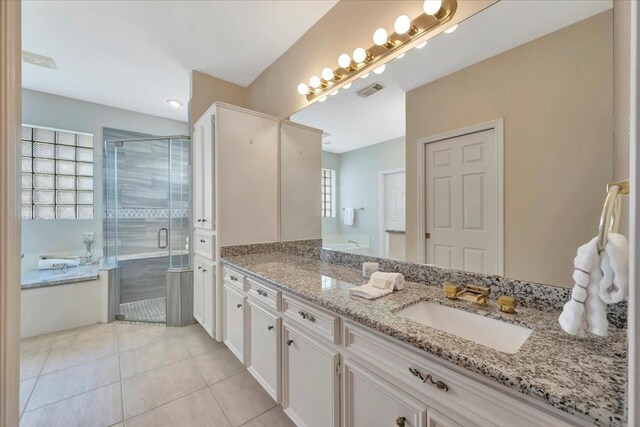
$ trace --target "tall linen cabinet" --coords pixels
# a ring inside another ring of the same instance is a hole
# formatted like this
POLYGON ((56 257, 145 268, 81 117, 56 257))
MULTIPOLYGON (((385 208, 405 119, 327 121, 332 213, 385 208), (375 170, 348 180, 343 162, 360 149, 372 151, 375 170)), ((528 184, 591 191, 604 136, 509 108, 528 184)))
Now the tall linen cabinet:
MULTIPOLYGON (((220 341, 225 338, 223 325, 226 307, 236 307, 243 302, 230 301, 237 295, 226 291, 222 270, 219 266, 221 246, 320 238, 320 177, 321 131, 287 122, 281 122, 278 118, 216 101, 195 124, 193 132, 193 200, 194 304, 194 316, 210 335, 220 341), (288 212, 289 217, 281 217, 282 210, 288 212), (297 221, 293 221, 292 214, 296 214, 297 221)), ((243 320, 242 305, 236 315, 243 320)))

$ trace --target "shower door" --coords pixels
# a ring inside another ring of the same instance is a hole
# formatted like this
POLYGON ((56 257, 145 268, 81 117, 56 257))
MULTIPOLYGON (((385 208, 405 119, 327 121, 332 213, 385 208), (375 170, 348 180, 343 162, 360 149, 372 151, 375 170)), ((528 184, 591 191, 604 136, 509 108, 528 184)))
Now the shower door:
POLYGON ((105 144, 105 231, 106 235, 105 256, 117 263, 117 274, 119 306, 118 318, 122 320, 161 323, 166 321, 166 289, 167 271, 172 268, 188 268, 190 264, 188 243, 189 217, 189 139, 163 138, 135 138, 121 141, 110 141, 105 144))

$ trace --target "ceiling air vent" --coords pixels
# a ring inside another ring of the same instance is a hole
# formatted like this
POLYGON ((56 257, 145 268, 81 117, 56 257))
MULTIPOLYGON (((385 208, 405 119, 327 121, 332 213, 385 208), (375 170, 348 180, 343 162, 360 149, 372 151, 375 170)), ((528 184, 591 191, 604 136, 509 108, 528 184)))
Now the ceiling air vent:
POLYGON ((23 62, 34 65, 53 70, 57 69, 55 62, 52 58, 25 51, 22 51, 22 58, 23 62))
POLYGON ((357 92, 357 96, 364 98, 368 97, 380 91, 385 88, 382 84, 376 82, 364 88, 357 92))

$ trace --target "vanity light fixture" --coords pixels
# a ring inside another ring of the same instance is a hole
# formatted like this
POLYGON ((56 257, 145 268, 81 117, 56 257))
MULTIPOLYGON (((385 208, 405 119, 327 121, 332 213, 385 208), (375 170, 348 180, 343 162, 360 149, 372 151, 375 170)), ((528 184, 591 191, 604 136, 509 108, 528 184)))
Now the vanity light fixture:
POLYGON ((338 94, 339 89, 338 89, 332 92, 328 94, 331 96, 334 96, 338 94))
MULTIPOLYGON (((352 56, 346 53, 339 54, 337 68, 326 67, 321 70, 320 77, 312 76, 308 84, 302 83, 298 84, 297 90, 301 95, 305 95, 308 101, 318 100, 324 102, 328 95, 335 95, 340 88, 348 89, 354 80, 361 78, 366 79, 372 71, 376 74, 384 72, 386 63, 393 59, 402 58, 406 52, 415 47, 420 48, 425 47, 427 37, 433 30, 451 21, 457 9, 457 0, 426 0, 423 4, 424 12, 412 20, 408 15, 401 15, 394 22, 394 32, 389 34, 385 28, 378 28, 373 35, 373 45, 369 48, 359 47, 354 50, 352 56)), ((454 31, 457 26, 453 26, 445 32, 450 33, 454 31)))
POLYGON ((458 26, 457 24, 444 31, 444 33, 449 34, 453 33, 457 28, 458 26))
POLYGON ((165 102, 170 106, 174 108, 178 108, 182 106, 182 105, 178 100, 174 99, 169 99, 165 102))
POLYGON ((403 53, 399 55, 395 58, 397 59, 400 59, 404 57, 405 55, 405 53, 403 53))

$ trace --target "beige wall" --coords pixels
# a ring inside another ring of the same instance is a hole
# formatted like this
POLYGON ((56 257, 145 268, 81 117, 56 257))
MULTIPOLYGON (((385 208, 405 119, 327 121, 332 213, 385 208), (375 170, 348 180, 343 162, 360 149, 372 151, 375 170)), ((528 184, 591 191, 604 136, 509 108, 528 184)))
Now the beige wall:
POLYGON ((417 139, 504 117, 505 276, 530 281, 567 286, 571 284, 572 262, 577 247, 595 235, 604 196, 604 184, 613 178, 613 94, 613 46, 612 11, 608 11, 489 59, 407 93, 406 101, 407 137, 406 157, 407 161, 407 259, 416 260, 418 245, 424 242, 418 238, 417 139))
POLYGON ((193 126, 206 110, 216 101, 223 102, 242 107, 247 107, 246 96, 246 89, 242 87, 194 70, 191 75, 190 125, 193 126))

